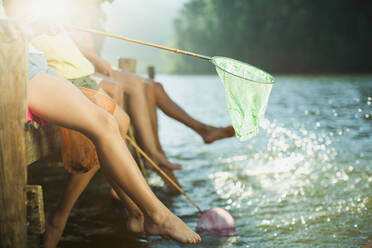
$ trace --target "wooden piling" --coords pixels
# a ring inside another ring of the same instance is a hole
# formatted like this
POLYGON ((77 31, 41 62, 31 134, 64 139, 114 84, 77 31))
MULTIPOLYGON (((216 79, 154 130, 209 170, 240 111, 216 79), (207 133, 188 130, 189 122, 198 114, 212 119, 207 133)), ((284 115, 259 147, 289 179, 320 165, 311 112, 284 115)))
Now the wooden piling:
POLYGON ((119 58, 118 65, 120 70, 131 73, 136 73, 136 60, 131 58, 119 58))
POLYGON ((20 248, 27 247, 26 202, 25 192, 26 180, 26 165, 25 136, 24 125, 26 121, 27 105, 26 87, 27 81, 27 47, 25 42, 21 39, 15 42, 9 43, 0 42, 0 145, 0 247, 5 248, 20 248))
POLYGON ((26 185, 27 207, 27 221, 28 243, 28 248, 36 248, 40 246, 41 234, 45 232, 45 223, 44 206, 42 188, 40 185, 26 185))
POLYGON ((155 70, 154 66, 148 66, 147 68, 148 78, 152 80, 156 79, 155 78, 155 70))

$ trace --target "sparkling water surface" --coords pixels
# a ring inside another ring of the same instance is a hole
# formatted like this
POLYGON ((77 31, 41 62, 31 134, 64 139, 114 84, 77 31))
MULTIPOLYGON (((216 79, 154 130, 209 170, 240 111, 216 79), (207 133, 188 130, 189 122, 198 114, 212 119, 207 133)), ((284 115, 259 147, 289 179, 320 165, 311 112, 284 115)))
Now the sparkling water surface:
MULTIPOLYGON (((161 141, 170 160, 183 165, 183 171, 176 172, 184 189, 204 210, 218 206, 226 209, 234 216, 237 232, 234 237, 218 237, 201 232, 203 243, 199 247, 359 247, 372 239, 372 76, 278 76, 271 95, 264 120, 257 136, 245 142, 239 142, 235 137, 204 146, 200 137, 189 129, 159 112, 161 141)), ((59 247, 185 247, 177 243, 143 235, 134 235, 125 230, 124 213, 120 205, 112 201, 108 193, 109 188, 102 175, 98 174, 81 197, 73 210, 59 247)), ((224 98, 224 90, 217 76, 178 76, 158 75, 157 80, 161 82, 173 99, 195 118, 212 125, 222 126, 230 124, 224 98)), ((60 165, 40 164, 29 168, 29 183, 43 185, 46 208, 51 210, 58 202, 67 174, 60 165)), ((195 230, 199 216, 197 211, 183 196, 171 195, 162 186, 161 180, 152 174, 150 180, 154 190, 161 200, 195 230)))

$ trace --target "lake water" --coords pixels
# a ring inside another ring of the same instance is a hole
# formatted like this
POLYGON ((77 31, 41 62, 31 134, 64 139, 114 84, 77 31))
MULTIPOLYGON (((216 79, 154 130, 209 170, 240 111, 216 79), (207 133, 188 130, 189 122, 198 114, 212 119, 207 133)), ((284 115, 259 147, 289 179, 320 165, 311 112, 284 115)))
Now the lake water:
MULTIPOLYGON (((238 234, 232 237, 218 237, 201 232, 203 242, 198 247, 359 247, 372 239, 372 76, 279 76, 271 94, 266 114, 258 135, 244 142, 232 138, 204 146, 200 137, 181 124, 159 113, 161 141, 171 161, 182 163, 184 170, 177 173, 184 190, 205 210, 216 206, 226 208, 234 217, 238 234)), ((74 208, 59 247, 185 247, 175 242, 163 240, 157 237, 130 234, 125 230, 123 212, 118 204, 111 200, 108 193, 109 187, 100 173, 94 179, 74 208)), ((224 100, 224 90, 217 76, 177 76, 159 75, 157 80, 161 81, 173 99, 195 118, 212 125, 224 126, 230 123, 224 100)), ((57 204, 67 175, 61 165, 35 165, 29 169, 29 182, 43 185, 47 210, 57 204)), ((161 200, 190 226, 195 229, 199 216, 197 211, 184 197, 169 194, 158 177, 152 174, 150 180, 154 190, 161 200)))

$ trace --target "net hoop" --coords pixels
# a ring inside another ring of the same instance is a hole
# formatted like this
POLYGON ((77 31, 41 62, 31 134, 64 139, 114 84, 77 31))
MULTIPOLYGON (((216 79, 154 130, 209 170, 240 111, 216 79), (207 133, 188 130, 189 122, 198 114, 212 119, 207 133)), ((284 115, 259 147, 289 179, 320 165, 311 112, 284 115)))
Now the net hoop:
POLYGON ((273 76, 266 72, 256 67, 246 63, 233 59, 225 57, 219 56, 214 56, 211 60, 212 63, 219 69, 229 74, 242 79, 248 81, 252 83, 265 84, 273 84, 275 83, 275 79, 273 76), (228 71, 220 66, 216 63, 216 59, 223 59, 231 61, 237 63, 244 65, 242 66, 248 67, 256 71, 262 73, 260 74, 266 75, 269 79, 270 77, 270 83, 269 81, 267 82, 255 81, 236 74, 228 71))

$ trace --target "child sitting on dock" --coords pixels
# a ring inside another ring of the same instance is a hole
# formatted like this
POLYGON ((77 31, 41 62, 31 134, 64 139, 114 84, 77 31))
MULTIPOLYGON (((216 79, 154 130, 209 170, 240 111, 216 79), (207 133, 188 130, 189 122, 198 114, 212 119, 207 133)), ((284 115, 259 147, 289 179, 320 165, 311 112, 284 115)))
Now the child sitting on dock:
MULTIPOLYGON (((57 74, 69 78, 74 76, 79 79, 70 80, 77 86, 84 87, 95 90, 98 90, 98 86, 95 81, 83 75, 90 75, 91 73, 90 68, 93 68, 80 52, 69 37, 67 33, 63 32, 55 36, 39 36, 34 38, 32 42, 33 45, 43 51, 48 60, 49 64, 57 74)), ((57 208, 52 214, 48 215, 47 223, 51 226, 57 226, 60 231, 62 231, 70 212, 76 201, 98 169, 100 167, 97 165, 87 173, 83 174, 70 174, 63 197, 63 199, 57 208)), ((130 215, 128 223, 128 229, 135 232, 141 232, 140 228, 133 224, 138 216, 140 217, 144 214, 140 212, 129 203, 124 202, 125 207, 127 208, 130 215)), ((114 117, 118 120, 119 124, 122 122, 127 123, 126 119, 128 119, 122 108, 118 107, 115 110, 114 117)), ((119 125, 122 137, 125 138, 126 132, 126 128, 121 128, 122 125, 119 125)), ((172 171, 167 171, 169 176, 174 180, 177 181, 172 171)), ((52 228, 46 230, 46 238, 48 238, 49 232, 52 228)))
MULTIPOLYGON (((29 64, 29 81, 27 87, 29 108, 36 115, 49 123, 80 131, 92 140, 96 147, 102 169, 107 179, 115 189, 122 201, 129 202, 143 213, 143 220, 137 224, 143 224, 143 229, 150 234, 166 236, 183 243, 197 243, 201 241, 200 237, 183 223, 180 219, 171 213, 159 200, 153 193, 146 183, 125 144, 121 136, 117 121, 109 114, 101 108, 96 106, 73 85, 64 79, 56 76, 47 65, 44 55, 35 49, 30 49, 29 64)), ((55 30, 50 33, 51 27, 44 22, 43 25, 36 21, 27 24, 22 22, 23 30, 27 30, 34 35, 43 33, 54 34, 55 30)), ((22 0, 5 1, 9 15, 16 20, 22 12, 22 8, 26 5, 28 1, 22 0)), ((13 24, 0 20, 2 28, 0 32, 1 38, 11 33, 15 39, 21 35, 13 24)), ((55 247, 57 242, 46 243, 46 247, 55 247)))
MULTIPOLYGON (((231 126, 220 128, 208 125, 197 120, 192 117, 170 98, 161 83, 146 79, 137 75, 120 71, 113 69, 109 63, 100 56, 103 41, 103 37, 93 37, 91 34, 79 32, 73 32, 73 37, 76 42, 83 53, 92 63, 95 67, 97 73, 115 79, 129 96, 134 89, 137 93, 137 97, 143 97, 148 106, 147 110, 151 119, 150 123, 152 128, 148 128, 148 124, 140 121, 135 111, 137 105, 130 103, 129 110, 130 116, 135 128, 138 132, 137 136, 140 143, 151 156, 151 151, 147 149, 155 146, 165 155, 160 143, 158 133, 158 122, 156 112, 157 107, 161 110, 168 116, 180 122, 195 131, 203 140, 207 145, 215 141, 234 136, 235 132, 231 126), (155 141, 148 139, 149 135, 146 135, 153 129, 152 135, 155 137, 155 141)), ((72 2, 71 20, 79 19, 79 25, 86 28, 94 28, 99 30, 103 30, 101 16, 104 16, 99 6, 106 0, 81 0, 72 2)))
MULTIPOLYGON (((93 65, 84 57, 66 32, 63 32, 55 36, 47 36, 45 35, 34 38, 32 42, 35 47, 43 52, 47 59, 49 66, 59 75, 70 80, 75 86, 83 87, 98 91, 106 90, 107 87, 118 90, 120 93, 117 98, 123 98, 123 93, 118 86, 116 89, 117 82, 109 78, 94 77, 95 81, 91 77, 94 71, 93 65), (97 84, 96 79, 100 82, 99 87, 97 84)), ((146 114, 146 108, 141 108, 142 102, 140 97, 137 97, 137 90, 132 95, 137 107, 135 110, 136 114, 138 111, 141 122, 149 122, 149 118, 146 114)), ((123 120, 125 115, 123 108, 118 104, 114 115, 123 120)), ((178 181, 172 170, 164 166, 164 163, 159 163, 169 176, 176 181, 178 181)), ((154 136, 151 131, 147 139, 154 140, 154 136)), ((172 190, 174 189, 169 184, 165 184, 172 190)), ((144 130, 151 129, 150 125, 144 130)), ((152 150, 156 150, 155 144, 152 150)), ((125 138, 125 133, 123 133, 123 134, 125 138)), ((158 162, 160 161, 156 160, 154 161, 158 162)))

